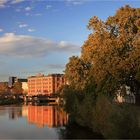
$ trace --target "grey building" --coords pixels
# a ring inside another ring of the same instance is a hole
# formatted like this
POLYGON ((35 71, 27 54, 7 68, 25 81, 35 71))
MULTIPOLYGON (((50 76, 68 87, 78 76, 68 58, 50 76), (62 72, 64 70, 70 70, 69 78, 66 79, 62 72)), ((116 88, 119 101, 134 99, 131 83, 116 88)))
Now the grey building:
POLYGON ((15 82, 17 77, 11 77, 13 76, 9 77, 8 86, 11 87, 12 87, 15 82))
POLYGON ((11 87, 13 86, 15 82, 27 82, 27 79, 23 79, 11 76, 10 78, 9 76, 8 86, 11 87))

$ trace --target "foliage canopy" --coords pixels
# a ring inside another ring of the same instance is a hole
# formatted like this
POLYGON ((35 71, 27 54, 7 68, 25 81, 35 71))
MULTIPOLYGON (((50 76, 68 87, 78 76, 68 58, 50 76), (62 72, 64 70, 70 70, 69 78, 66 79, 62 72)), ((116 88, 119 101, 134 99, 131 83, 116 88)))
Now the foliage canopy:
POLYGON ((137 92, 140 85, 140 76, 139 78, 140 72, 140 8, 132 8, 127 5, 118 10, 114 16, 110 16, 105 22, 99 19, 95 16, 91 18, 87 27, 92 31, 88 38, 84 43, 82 47, 81 55, 80 57, 72 56, 69 61, 69 62, 66 66, 66 71, 65 69, 66 77, 69 82, 74 88, 83 89, 85 88, 91 79, 94 80, 98 90, 112 95, 114 91, 124 84, 129 85, 134 92, 137 92))
POLYGON ((76 56, 72 56, 66 66, 65 73, 66 78, 70 84, 63 88, 63 94, 65 101, 65 107, 68 112, 69 113, 74 116, 76 122, 82 125, 87 126, 93 130, 101 133, 106 138, 140 138, 139 132, 140 128, 138 121, 139 114, 133 106, 120 106, 113 102, 112 101, 118 90, 121 87, 129 86, 132 92, 140 95, 140 8, 132 8, 127 5, 117 10, 115 15, 108 17, 106 21, 102 21, 95 16, 91 18, 87 27, 92 31, 87 40, 83 44, 80 57, 76 56))

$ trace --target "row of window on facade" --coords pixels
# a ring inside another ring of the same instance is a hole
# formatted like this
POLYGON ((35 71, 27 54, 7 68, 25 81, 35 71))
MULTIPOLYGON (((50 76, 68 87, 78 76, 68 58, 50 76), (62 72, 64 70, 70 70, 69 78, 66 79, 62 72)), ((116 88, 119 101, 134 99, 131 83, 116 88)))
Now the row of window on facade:
POLYGON ((29 95, 33 95, 35 91, 36 92, 40 92, 50 94, 57 92, 61 86, 65 84, 65 80, 62 74, 61 75, 59 74, 51 74, 53 75, 49 75, 49 77, 46 76, 45 78, 44 75, 39 75, 39 77, 37 76, 29 77, 28 80, 28 89, 29 87, 28 93, 29 95))
MULTIPOLYGON (((43 79, 28 79, 28 82, 34 82, 41 81, 39 82, 46 81, 50 81, 54 79, 51 78, 47 78, 43 79)), ((62 81, 63 83, 64 79, 64 78, 57 77, 56 79, 55 77, 55 81, 62 81)))

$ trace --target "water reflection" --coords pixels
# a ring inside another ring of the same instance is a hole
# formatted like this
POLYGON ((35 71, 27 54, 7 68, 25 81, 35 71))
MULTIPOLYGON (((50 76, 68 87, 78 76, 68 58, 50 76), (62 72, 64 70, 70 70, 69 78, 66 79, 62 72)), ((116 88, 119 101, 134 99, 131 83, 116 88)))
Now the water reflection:
POLYGON ((18 118, 22 117, 22 108, 15 108, 13 105, 12 107, 11 105, 10 110, 8 110, 9 114, 9 119, 13 120, 18 118))
POLYGON ((22 117, 27 117, 28 123, 36 125, 39 128, 43 128, 46 124, 49 128, 54 127, 60 127, 66 125, 66 124, 68 120, 68 115, 61 109, 56 106, 37 106, 29 105, 27 106, 17 107, 13 106, 13 107, 11 106, 9 110, 8 108, 9 118, 11 120, 12 120, 22 117))
POLYGON ((68 123, 68 116, 62 109, 57 106, 37 106, 29 105, 27 106, 0 106, 0 139, 68 139, 70 138, 75 139, 79 139, 88 138, 86 139, 93 138, 103 138, 91 132, 85 128, 80 127, 77 125, 75 125, 68 123))
POLYGON ((46 125, 49 127, 53 127, 62 126, 66 124, 68 119, 68 117, 66 113, 62 110, 60 110, 56 107, 58 106, 33 106, 29 105, 28 108, 28 122, 34 124, 38 127, 41 128, 39 127, 44 127, 46 125))

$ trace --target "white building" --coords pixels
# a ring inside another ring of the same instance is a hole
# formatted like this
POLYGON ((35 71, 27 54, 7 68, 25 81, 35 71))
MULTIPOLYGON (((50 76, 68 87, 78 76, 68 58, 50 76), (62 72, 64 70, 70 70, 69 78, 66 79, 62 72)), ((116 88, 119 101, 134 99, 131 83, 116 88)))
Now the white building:
POLYGON ((123 87, 122 85, 118 91, 117 89, 117 95, 115 99, 116 102, 121 103, 134 103, 135 104, 136 103, 135 94, 132 92, 131 91, 129 86, 123 85, 123 87))

